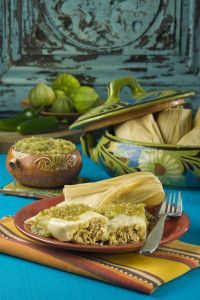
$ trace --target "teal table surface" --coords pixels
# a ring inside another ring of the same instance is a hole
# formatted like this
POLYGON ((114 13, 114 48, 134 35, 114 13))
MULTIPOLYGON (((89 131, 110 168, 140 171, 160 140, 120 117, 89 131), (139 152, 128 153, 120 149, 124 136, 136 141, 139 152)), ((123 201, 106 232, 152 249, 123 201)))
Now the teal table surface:
MULTIPOLYGON (((41 265, 3 254, 0 254, 0 300, 21 299, 37 300, 42 299, 76 300, 81 299, 87 300, 108 299, 120 300, 123 299, 127 300, 131 299, 156 299, 160 298, 165 299, 200 299, 200 268, 193 270, 179 278, 164 285, 159 288, 151 296, 140 294, 140 293, 114 286, 101 282, 65 272, 41 265)), ((187 213, 190 219, 190 228, 181 240, 186 242, 200 245, 200 190, 193 190, 183 189, 182 193, 184 209, 187 213)), ((38 200, 28 198, 6 195, 0 195, 0 217, 8 215, 14 215, 22 207, 32 202, 38 200)), ((81 171, 81 176, 90 178, 94 180, 100 180, 109 177, 100 166, 95 164, 83 155, 83 167, 81 171)), ((12 178, 8 173, 5 166, 5 155, 0 155, 0 187, 10 182, 12 178)))

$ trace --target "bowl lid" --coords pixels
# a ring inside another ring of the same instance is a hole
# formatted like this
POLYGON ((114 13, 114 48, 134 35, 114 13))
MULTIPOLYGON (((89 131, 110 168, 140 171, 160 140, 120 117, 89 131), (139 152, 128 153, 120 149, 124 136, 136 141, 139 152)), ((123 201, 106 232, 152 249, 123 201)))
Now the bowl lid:
POLYGON ((143 116, 152 113, 158 112, 184 103, 184 98, 196 95, 193 91, 178 92, 173 90, 169 90, 155 91, 147 92, 143 90, 136 79, 132 77, 126 77, 111 81, 108 88, 108 97, 104 104, 97 107, 84 114, 75 121, 70 127, 70 129, 82 129, 85 131, 89 131, 121 123, 131 119, 143 116), (125 100, 121 100, 119 95, 120 91, 124 86, 129 86, 133 95, 133 98, 125 100))

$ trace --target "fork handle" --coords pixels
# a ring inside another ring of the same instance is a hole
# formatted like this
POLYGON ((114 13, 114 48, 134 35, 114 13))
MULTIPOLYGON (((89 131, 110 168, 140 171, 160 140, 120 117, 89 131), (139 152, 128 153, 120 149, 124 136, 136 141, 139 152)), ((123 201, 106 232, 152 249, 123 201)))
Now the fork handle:
POLYGON ((144 244, 140 250, 139 253, 142 254, 151 254, 156 250, 159 245, 162 238, 164 229, 165 221, 167 217, 167 214, 162 214, 159 219, 158 221, 148 236, 144 244))

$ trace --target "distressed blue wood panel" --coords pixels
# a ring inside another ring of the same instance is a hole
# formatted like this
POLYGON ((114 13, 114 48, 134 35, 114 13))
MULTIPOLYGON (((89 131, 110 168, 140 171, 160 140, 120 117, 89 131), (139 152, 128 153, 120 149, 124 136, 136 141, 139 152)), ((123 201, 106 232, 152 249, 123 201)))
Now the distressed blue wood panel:
MULTIPOLYGON (((1 77, 0 92, 0 105, 1 111, 20 110, 20 100, 26 97, 27 93, 34 84, 41 81, 49 83, 58 72, 68 72, 74 74, 84 83, 96 86, 100 93, 102 98, 106 98, 106 84, 112 79, 123 76, 136 76, 147 89, 169 87, 179 89, 193 89, 200 95, 200 5, 200 0, 157 0, 153 1, 145 0, 92 0, 76 0, 72 1, 66 0, 0 0, 1 5, 0 32, 1 53, 0 70, 1 77)), ((194 108, 199 104, 195 101, 194 108)))
POLYGON ((5 0, 0 0, 0 4, 1 9, 0 14, 0 32, 1 30, 0 39, 0 74, 2 74, 7 70, 9 63, 9 55, 8 51, 9 47, 8 41, 9 31, 8 9, 8 2, 4 1, 5 0))

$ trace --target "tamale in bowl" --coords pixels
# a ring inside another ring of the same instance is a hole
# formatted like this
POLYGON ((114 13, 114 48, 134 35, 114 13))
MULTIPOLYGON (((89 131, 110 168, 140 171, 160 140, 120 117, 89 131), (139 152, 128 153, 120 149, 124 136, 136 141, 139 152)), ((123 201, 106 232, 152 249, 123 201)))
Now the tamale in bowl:
POLYGON ((85 148, 85 152, 95 161, 101 164, 110 175, 115 176, 130 173, 137 171, 145 171, 150 172, 156 175, 164 185, 168 186, 183 187, 200 187, 200 147, 188 147, 169 145, 163 145, 138 142, 131 141, 116 137, 111 129, 105 131, 96 147, 91 152, 91 148, 87 148, 89 144, 85 141, 92 140, 92 137, 90 133, 86 133, 86 135, 82 137, 82 143, 85 148))

